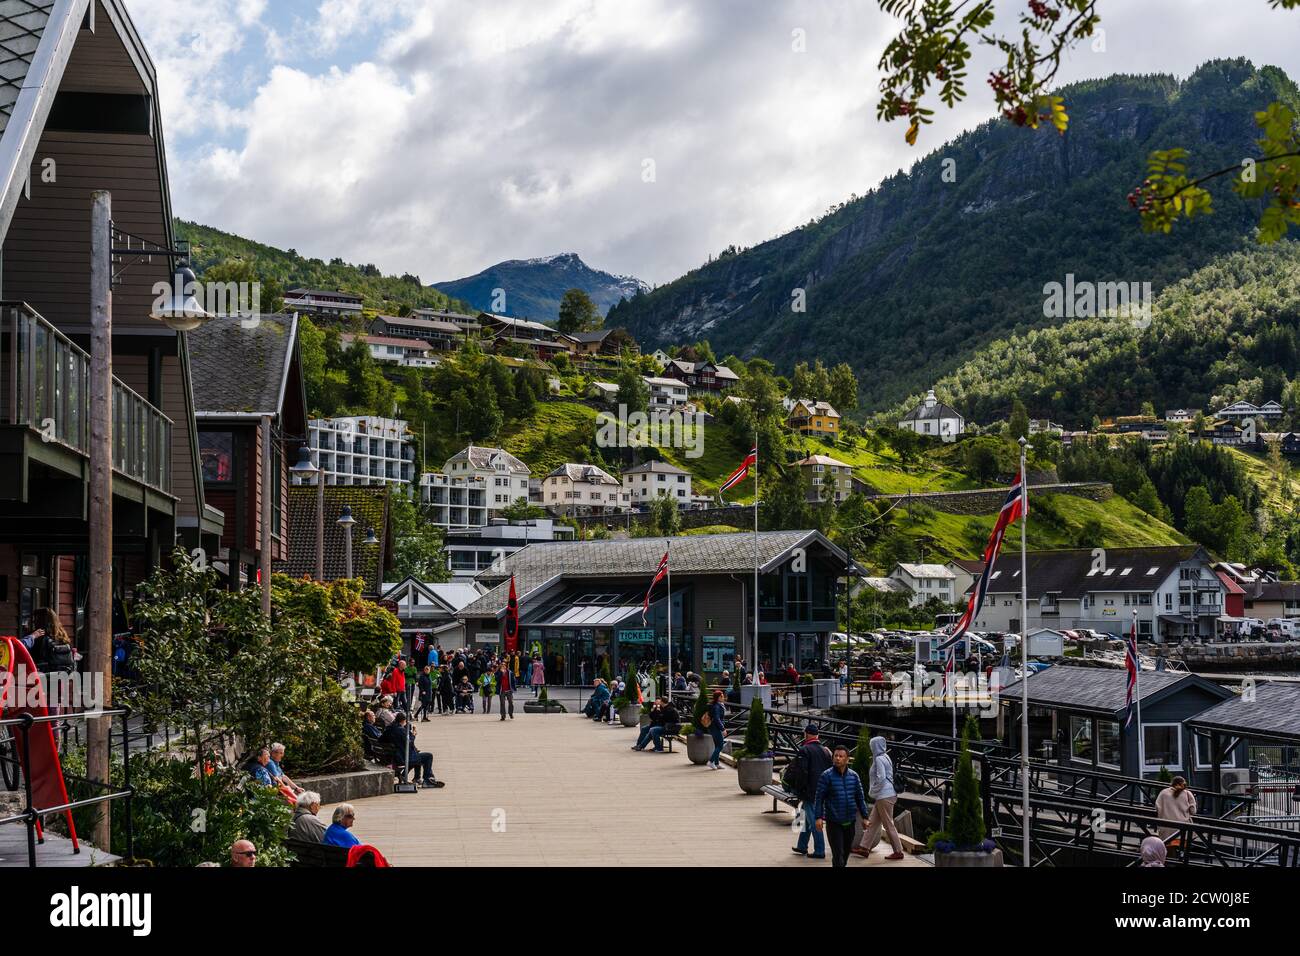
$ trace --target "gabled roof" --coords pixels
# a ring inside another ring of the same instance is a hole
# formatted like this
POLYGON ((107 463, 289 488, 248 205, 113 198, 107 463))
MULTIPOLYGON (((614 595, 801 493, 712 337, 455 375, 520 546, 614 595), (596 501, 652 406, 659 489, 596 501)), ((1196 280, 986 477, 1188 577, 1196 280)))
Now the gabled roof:
POLYGON ((687 383, 676 379, 663 377, 654 377, 644 377, 645 383, 649 385, 656 385, 664 387, 679 388, 685 389, 688 388, 687 383))
MULTIPOLYGON (((368 345, 381 345, 398 347, 429 352, 433 348, 424 340, 386 336, 366 335, 361 335, 360 339, 368 345)), ((349 346, 358 336, 349 333, 340 335, 341 341, 349 346)))
MULTIPOLYGON (((1093 572, 1095 558, 1092 549, 1074 549, 1031 551, 1025 556, 1029 598, 1038 598, 1050 593, 1069 599, 1080 598, 1083 594, 1101 591, 1119 591, 1138 592, 1153 590, 1185 561, 1200 560, 1209 563, 1209 556, 1199 545, 1105 549, 1105 566, 1108 572, 1093 572)), ((988 587, 989 593, 1020 592, 1021 556, 1017 553, 1000 555, 992 570, 988 587)))
POLYGON ((600 343, 612 333, 613 328, 603 328, 598 330, 587 332, 577 332, 567 333, 570 338, 577 342, 586 344, 591 343, 600 343))
POLYGON ((841 417, 837 410, 828 402, 822 401, 816 401, 805 399, 800 399, 793 402, 790 409, 790 414, 793 415, 796 409, 802 406, 808 414, 821 415, 838 418, 841 417))
POLYGON ((451 615, 478 599, 482 592, 472 583, 455 582, 441 583, 425 583, 411 575, 396 584, 384 584, 380 599, 396 602, 404 612, 413 596, 415 610, 438 610, 451 615))
POLYGON ((400 317, 381 315, 376 317, 375 322, 382 322, 386 325, 400 325, 458 335, 462 334, 463 330, 457 325, 452 322, 434 319, 419 318, 414 316, 400 317))
POLYGON ((502 449, 489 447, 470 445, 460 451, 447 460, 447 465, 461 461, 468 461, 475 470, 493 470, 493 459, 502 459, 510 470, 517 471, 530 472, 529 467, 519 459, 502 449))
POLYGON ((960 568, 965 572, 977 575, 983 572, 984 564, 983 560, 977 559, 953 559, 948 563, 960 568))
POLYGON ((847 555, 817 531, 777 531, 676 537, 568 542, 547 542, 532 544, 501 561, 499 567, 480 573, 478 582, 495 585, 487 594, 461 611, 461 618, 496 616, 505 610, 511 575, 515 578, 517 595, 522 606, 530 595, 564 578, 642 577, 648 582, 666 551, 670 551, 670 564, 674 574, 753 574, 756 537, 760 573, 782 564, 795 547, 818 545, 828 549, 842 567, 847 555))
POLYGON ((565 463, 547 474, 547 478, 565 477, 572 482, 582 482, 594 484, 602 484, 617 485, 618 481, 605 471, 594 465, 578 463, 565 463))
POLYGON ((832 457, 818 454, 819 455, 813 455, 793 463, 795 466, 818 465, 837 467, 851 468, 851 466, 843 462, 832 457))
POLYGON ((1201 713, 1189 721, 1189 725, 1199 730, 1219 730, 1227 733, 1295 742, 1300 742, 1300 685, 1287 682, 1263 682, 1254 687, 1254 700, 1247 700, 1244 696, 1233 696, 1201 713))
MULTIPOLYGON (((1058 664, 1030 676, 1028 680, 1028 697, 1031 705, 1052 706, 1092 712, 1116 718, 1126 710, 1127 672, 1122 669, 1080 667, 1058 664)), ((1138 683, 1138 696, 1143 703, 1153 702, 1188 688, 1196 687, 1219 699, 1224 699, 1232 693, 1222 687, 1194 674, 1169 671, 1141 671, 1138 683)), ((1020 701, 1021 697, 1020 680, 1001 690, 1002 700, 1020 701)))
POLYGON ((948 580, 955 579, 956 575, 943 564, 900 563, 895 566, 913 578, 922 579, 943 579, 948 580))
POLYGON ((952 407, 941 402, 936 402, 930 406, 923 402, 903 416, 902 421, 911 421, 927 419, 955 418, 964 420, 964 416, 952 407))
POLYGON ((188 333, 188 343, 196 417, 217 417, 234 414, 257 414, 278 415, 283 407, 290 368, 294 356, 298 325, 296 315, 275 314, 252 317, 218 318, 188 333))
POLYGON ((649 461, 623 470, 623 476, 641 473, 659 473, 677 475, 687 475, 691 473, 669 463, 661 461, 649 461))
POLYGON ((1300 582, 1292 581, 1275 581, 1271 582, 1252 582, 1244 585, 1242 589, 1247 600, 1280 602, 1289 601, 1300 601, 1300 582))
POLYGON ((555 334, 557 330, 553 327, 539 322, 491 313, 484 312, 479 315, 480 320, 484 320, 501 326, 519 329, 527 329, 555 334))

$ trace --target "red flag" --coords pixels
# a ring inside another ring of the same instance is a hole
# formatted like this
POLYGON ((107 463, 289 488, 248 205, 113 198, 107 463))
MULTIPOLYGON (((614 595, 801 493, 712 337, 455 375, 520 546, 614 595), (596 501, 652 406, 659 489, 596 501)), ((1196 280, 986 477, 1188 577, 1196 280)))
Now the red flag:
POLYGON ((755 445, 742 463, 726 480, 720 487, 719 494, 724 493, 748 477, 750 468, 757 466, 757 445, 755 445))
POLYGON ((510 587, 505 622, 505 648, 507 652, 515 652, 518 648, 518 607, 514 576, 512 575, 510 581, 510 587))
POLYGON ((1133 618, 1131 631, 1128 639, 1125 643, 1125 666, 1127 671, 1126 702, 1127 714, 1125 724, 1126 728, 1131 724, 1134 712, 1134 693, 1140 667, 1140 660, 1137 647, 1137 615, 1135 611, 1133 618))
POLYGON ((647 626, 647 620, 648 606, 650 602, 651 593, 659 581, 664 579, 668 575, 669 556, 666 551, 658 566, 654 577, 646 593, 643 605, 643 612, 642 617, 643 627, 647 626))

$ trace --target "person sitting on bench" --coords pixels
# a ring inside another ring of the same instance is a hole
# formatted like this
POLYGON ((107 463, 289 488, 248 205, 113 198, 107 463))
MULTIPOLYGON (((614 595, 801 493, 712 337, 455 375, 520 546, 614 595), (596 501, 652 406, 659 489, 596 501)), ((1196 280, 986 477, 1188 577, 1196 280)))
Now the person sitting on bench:
POLYGON ((290 838, 309 843, 323 843, 327 828, 317 815, 320 809, 321 794, 309 791, 303 791, 298 796, 288 834, 290 838))
POLYGON ((594 690, 584 709, 584 714, 591 719, 599 719, 602 708, 610 698, 610 691, 604 680, 597 678, 594 683, 594 690))
POLYGON ((392 746, 399 762, 405 760, 407 769, 417 768, 421 770, 423 777, 422 782, 424 787, 437 788, 446 785, 435 779, 432 767, 432 754, 425 752, 421 752, 416 749, 413 731, 408 727, 406 714, 398 712, 393 723, 385 732, 383 742, 392 746))
POLYGON ((362 730, 364 738, 377 742, 382 738, 383 733, 383 729, 378 725, 375 712, 368 709, 364 713, 363 727, 362 730))
POLYGON ((356 814, 354 807, 350 804, 344 803, 337 806, 334 811, 331 826, 327 829, 321 842, 326 845, 338 846, 348 848, 359 845, 361 841, 349 831, 354 826, 356 814))
POLYGON ((663 752, 663 737, 666 731, 666 725, 678 723, 678 715, 674 706, 667 700, 661 697, 656 700, 650 711, 650 724, 642 728, 637 743, 632 749, 638 751, 644 750, 647 743, 653 739, 653 749, 658 752, 663 752))

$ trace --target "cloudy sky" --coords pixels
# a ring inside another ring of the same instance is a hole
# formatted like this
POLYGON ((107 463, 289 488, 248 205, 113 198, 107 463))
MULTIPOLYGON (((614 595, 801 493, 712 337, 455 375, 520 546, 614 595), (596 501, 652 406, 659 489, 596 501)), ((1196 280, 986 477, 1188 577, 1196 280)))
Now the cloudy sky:
MULTIPOLYGON (((903 126, 875 121, 879 54, 893 31, 874 0, 125 0, 158 65, 176 214, 311 256, 377 263, 386 273, 414 272, 427 282, 469 275, 499 260, 574 251, 592 266, 658 283, 669 281, 731 244, 751 245, 786 231, 878 181, 992 112, 983 77, 991 60, 976 64, 968 104, 939 116, 915 150, 903 144, 903 126)), ((1245 56, 1300 77, 1300 12, 1274 11, 1262 0, 1101 0, 1105 50, 1080 46, 1061 73, 1063 81, 1127 71, 1187 74, 1209 57, 1245 56)), ((1014 16, 1024 4, 1008 0, 1002 8, 1014 16)))

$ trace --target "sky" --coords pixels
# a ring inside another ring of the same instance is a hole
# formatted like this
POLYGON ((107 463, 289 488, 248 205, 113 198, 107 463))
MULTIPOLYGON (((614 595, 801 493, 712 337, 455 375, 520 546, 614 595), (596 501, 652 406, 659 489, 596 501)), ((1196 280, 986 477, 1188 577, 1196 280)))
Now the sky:
MULTIPOLYGON (((426 283, 471 275, 500 260, 576 252, 595 268, 663 285, 731 245, 751 246, 805 223, 990 117, 994 108, 983 78, 996 60, 982 55, 972 64, 969 98, 956 110, 940 109, 916 148, 905 145, 903 124, 876 121, 880 53, 896 29, 873 0, 124 0, 158 68, 175 214, 308 256, 376 264, 387 274, 415 273, 426 283)), ((1300 11, 1272 10, 1265 0, 1100 0, 1104 37, 1076 48, 1058 76, 1064 82, 1119 73, 1166 72, 1183 78, 1208 58, 1244 56, 1300 78, 1300 11)), ((1012 25, 1023 4, 1006 0, 998 8, 1012 25)))

